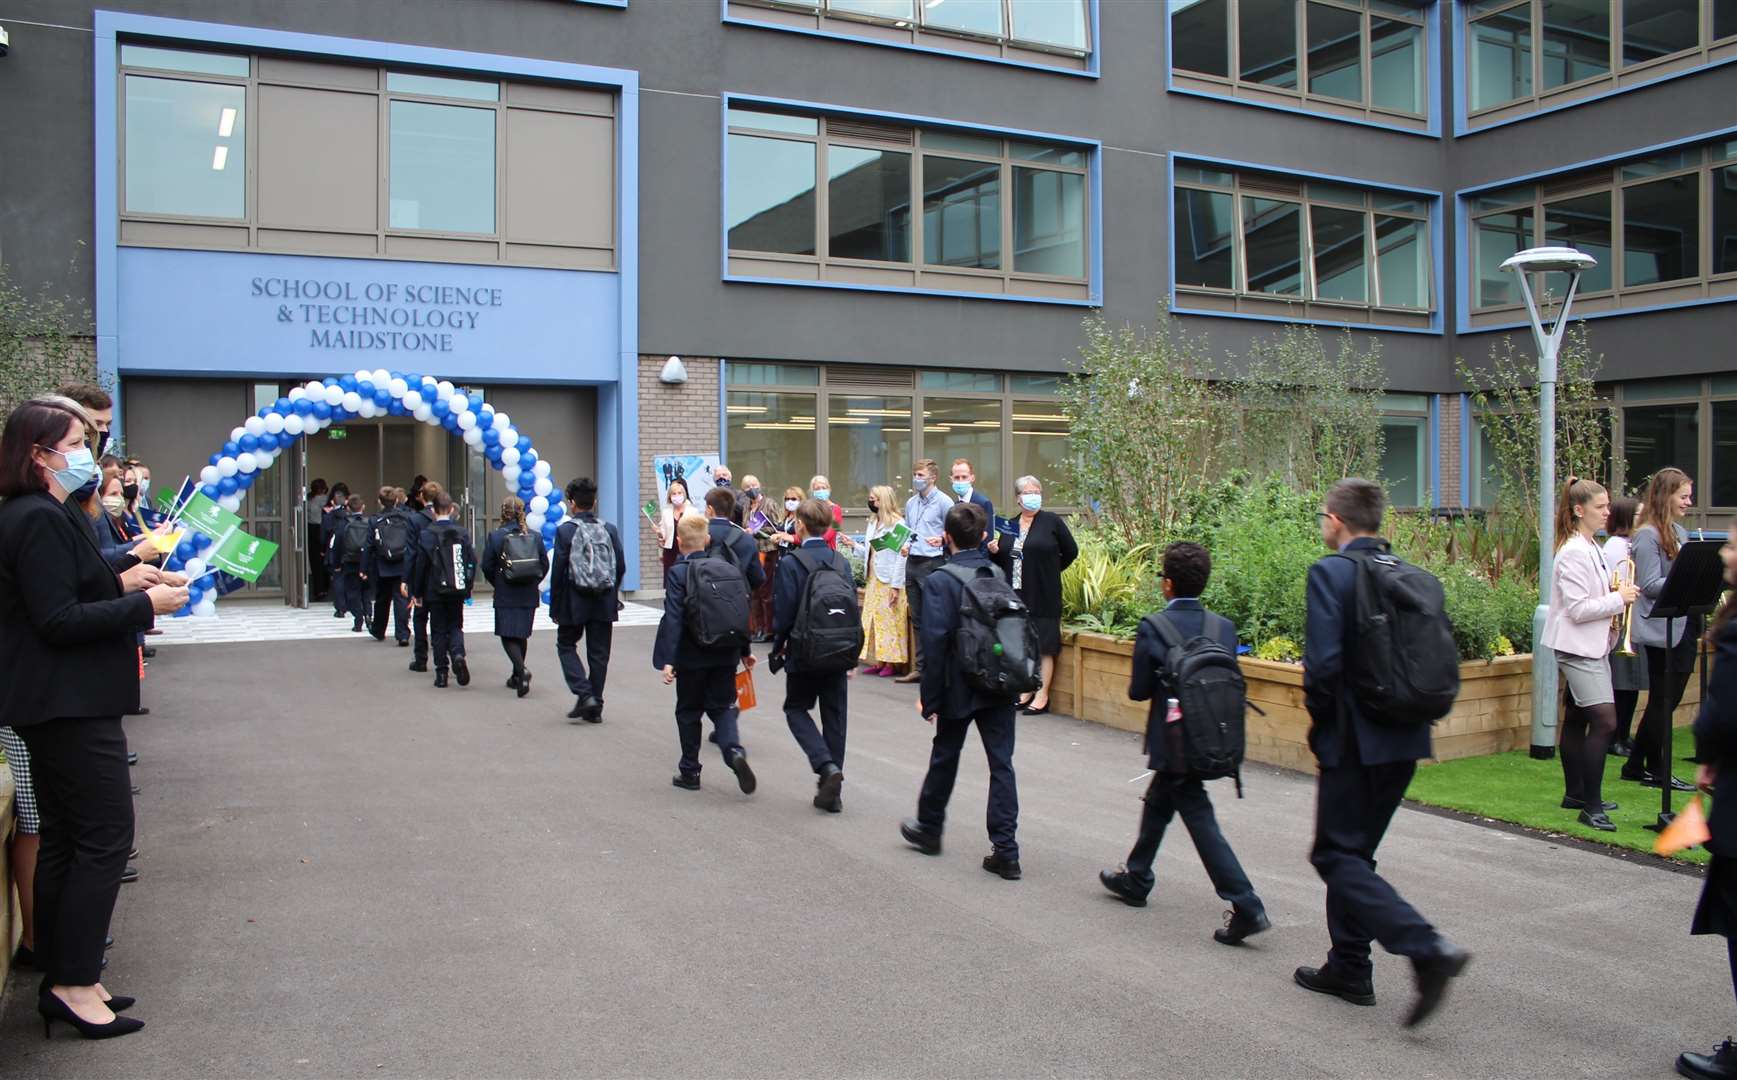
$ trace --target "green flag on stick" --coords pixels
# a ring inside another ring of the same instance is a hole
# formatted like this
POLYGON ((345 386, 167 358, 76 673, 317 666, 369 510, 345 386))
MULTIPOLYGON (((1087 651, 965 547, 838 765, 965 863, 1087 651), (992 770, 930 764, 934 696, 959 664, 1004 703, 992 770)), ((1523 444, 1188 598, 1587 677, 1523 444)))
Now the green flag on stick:
POLYGON ((269 565, 279 548, 278 544, 252 536, 243 532, 235 531, 209 555, 209 564, 215 568, 244 579, 251 583, 257 581, 260 575, 269 565))
POLYGON ((886 533, 876 537, 870 546, 877 550, 896 551, 902 548, 911 535, 911 530, 902 523, 897 523, 886 533))
POLYGON ((201 492, 194 494, 181 514, 181 523, 202 532, 220 544, 232 533, 239 532, 245 522, 237 515, 224 509, 201 492))

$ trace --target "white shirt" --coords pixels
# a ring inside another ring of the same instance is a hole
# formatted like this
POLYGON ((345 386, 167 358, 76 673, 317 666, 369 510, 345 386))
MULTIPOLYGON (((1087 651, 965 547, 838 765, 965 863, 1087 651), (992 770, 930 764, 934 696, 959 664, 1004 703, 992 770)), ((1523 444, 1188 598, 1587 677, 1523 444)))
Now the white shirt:
POLYGON ((871 518, 868 523, 865 538, 865 549, 873 552, 871 561, 872 571, 877 580, 896 589, 905 588, 907 560, 897 549, 876 550, 871 547, 876 537, 892 532, 893 526, 883 526, 871 518))

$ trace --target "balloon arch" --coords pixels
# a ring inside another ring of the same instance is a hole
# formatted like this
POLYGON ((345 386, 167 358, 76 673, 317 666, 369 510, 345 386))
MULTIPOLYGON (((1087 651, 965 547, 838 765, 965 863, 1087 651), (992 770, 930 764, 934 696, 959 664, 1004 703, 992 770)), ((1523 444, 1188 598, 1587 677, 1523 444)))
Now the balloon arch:
MULTIPOLYGON (((519 433, 506 412, 496 412, 479 392, 464 393, 451 382, 423 375, 378 369, 315 380, 296 387, 234 428, 221 449, 212 455, 198 477, 201 492, 232 513, 240 510, 243 493, 298 439, 352 419, 403 415, 445 430, 484 452, 489 463, 527 504, 526 523, 552 546, 556 528, 566 516, 564 502, 554 494, 550 464, 540 458, 530 438, 519 433)), ((202 533, 193 533, 170 552, 167 566, 197 578, 208 570, 202 555, 213 541, 202 533)), ((214 615, 218 590, 209 578, 192 586, 183 615, 214 615)), ((542 584, 544 603, 548 601, 548 578, 542 584)))

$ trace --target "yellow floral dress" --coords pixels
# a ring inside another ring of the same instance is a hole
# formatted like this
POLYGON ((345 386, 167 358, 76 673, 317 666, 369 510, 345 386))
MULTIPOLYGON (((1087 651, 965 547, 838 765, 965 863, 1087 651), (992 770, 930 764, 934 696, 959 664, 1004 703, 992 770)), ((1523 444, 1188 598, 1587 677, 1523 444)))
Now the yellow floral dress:
POLYGON ((861 659, 867 665, 901 665, 910 662, 910 648, 907 625, 907 595, 905 589, 906 559, 896 550, 874 550, 871 544, 876 537, 890 531, 889 527, 870 520, 866 535, 868 555, 865 592, 862 607, 862 624, 865 638, 861 659))

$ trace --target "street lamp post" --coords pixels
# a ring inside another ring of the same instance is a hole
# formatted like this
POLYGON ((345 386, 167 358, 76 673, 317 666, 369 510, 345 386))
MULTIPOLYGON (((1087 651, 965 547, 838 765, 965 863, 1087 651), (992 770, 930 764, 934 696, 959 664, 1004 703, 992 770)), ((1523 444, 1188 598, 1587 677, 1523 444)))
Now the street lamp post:
POLYGON ((1552 572, 1555 489, 1555 393, 1560 345, 1567 325, 1569 312, 1582 272, 1597 265, 1593 257, 1570 247, 1541 247, 1521 251, 1500 264, 1502 269, 1514 271, 1528 312, 1538 352, 1539 428, 1539 576, 1540 600, 1533 617, 1533 673, 1530 757, 1546 760, 1554 756, 1556 743, 1556 667, 1553 654, 1542 644, 1552 572), (1551 329, 1546 330, 1531 288, 1530 274, 1562 272, 1570 276, 1563 300, 1551 329))

